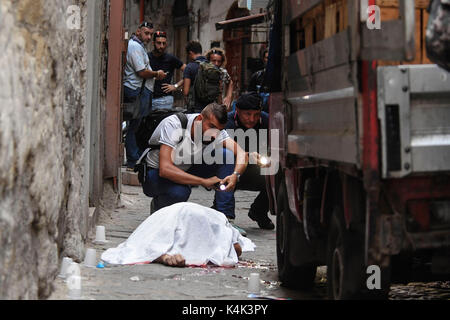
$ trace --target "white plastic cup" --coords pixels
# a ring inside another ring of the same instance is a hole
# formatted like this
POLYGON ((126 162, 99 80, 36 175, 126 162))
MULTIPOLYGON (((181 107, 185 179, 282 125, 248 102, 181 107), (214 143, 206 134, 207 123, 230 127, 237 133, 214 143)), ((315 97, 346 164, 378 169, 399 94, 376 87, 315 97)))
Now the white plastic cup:
POLYGON ((105 243, 106 241, 105 231, 105 227, 103 226, 97 226, 96 229, 96 235, 95 242, 101 243, 105 243))
POLYGON ((71 258, 65 257, 64 257, 62 261, 60 272, 61 273, 57 276, 60 278, 61 278, 65 279, 67 274, 67 269, 68 269, 70 265, 73 261, 71 258))
POLYGON ((68 294, 68 298, 74 300, 81 299, 82 293, 81 276, 75 275, 71 275, 67 280, 68 294))
POLYGON ((84 261, 84 265, 87 267, 91 267, 95 268, 96 266, 96 250, 91 248, 90 248, 86 250, 85 260, 84 261))
POLYGON ((68 278, 73 275, 76 276, 81 276, 81 271, 79 266, 78 263, 74 262, 71 262, 67 269, 66 274, 66 278, 68 278))
POLYGON ((248 282, 248 292, 254 294, 259 294, 260 292, 260 277, 259 273, 251 273, 248 282))

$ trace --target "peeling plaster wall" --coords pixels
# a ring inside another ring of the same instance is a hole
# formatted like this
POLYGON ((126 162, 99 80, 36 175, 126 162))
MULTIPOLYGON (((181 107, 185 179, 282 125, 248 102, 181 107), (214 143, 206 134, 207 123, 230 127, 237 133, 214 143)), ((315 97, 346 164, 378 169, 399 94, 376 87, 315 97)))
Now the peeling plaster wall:
POLYGON ((86 0, 1 0, 0 6, 0 84, 0 299, 33 299, 44 298, 51 293, 51 284, 58 272, 60 257, 63 253, 81 261, 84 251, 84 243, 88 230, 88 205, 83 198, 84 151, 84 138, 86 50, 85 36, 86 0), (73 4, 80 8, 81 28, 77 30, 69 30, 66 23, 68 18, 67 8, 73 4))

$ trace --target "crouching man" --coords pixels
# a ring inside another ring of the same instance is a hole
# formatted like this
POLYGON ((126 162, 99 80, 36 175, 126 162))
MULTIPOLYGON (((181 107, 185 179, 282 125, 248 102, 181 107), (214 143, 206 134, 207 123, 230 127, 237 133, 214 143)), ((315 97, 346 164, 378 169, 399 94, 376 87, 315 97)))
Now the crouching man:
MULTIPOLYGON (((267 113, 262 111, 262 101, 259 95, 255 92, 242 95, 236 103, 236 111, 228 113, 228 122, 225 128, 232 130, 235 134, 234 138, 246 152, 250 152, 253 147, 260 148, 260 140, 264 139, 268 141, 267 133, 269 120, 267 113), (244 139, 238 139, 237 129, 241 131, 244 135, 253 130, 253 134, 256 139, 253 143, 244 139)), ((249 164, 243 176, 241 177, 236 189, 240 190, 259 191, 259 193, 252 204, 248 213, 249 217, 256 222, 261 229, 271 230, 275 228, 273 223, 268 216, 269 201, 268 196, 266 191, 265 176, 261 174, 261 168, 256 164, 249 164)), ((255 156, 259 157, 258 153, 254 152, 255 156)), ((263 152, 267 150, 258 150, 258 152, 263 152)))

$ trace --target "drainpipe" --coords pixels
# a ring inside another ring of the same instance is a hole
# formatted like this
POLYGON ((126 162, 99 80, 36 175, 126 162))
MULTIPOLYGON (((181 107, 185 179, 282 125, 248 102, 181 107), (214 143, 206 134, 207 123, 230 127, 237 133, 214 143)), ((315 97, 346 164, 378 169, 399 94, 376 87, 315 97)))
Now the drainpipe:
POLYGON ((145 0, 140 0, 140 23, 144 22, 145 5, 145 0))

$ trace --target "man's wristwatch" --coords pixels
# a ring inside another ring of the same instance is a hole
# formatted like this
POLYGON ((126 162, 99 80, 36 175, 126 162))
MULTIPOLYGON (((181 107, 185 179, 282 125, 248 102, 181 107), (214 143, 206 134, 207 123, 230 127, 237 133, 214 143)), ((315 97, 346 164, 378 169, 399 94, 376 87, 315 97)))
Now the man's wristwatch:
POLYGON ((177 82, 176 84, 174 84, 175 89, 178 89, 179 86, 177 82))
POLYGON ((240 173, 239 173, 235 171, 235 172, 232 173, 237 176, 238 183, 240 180, 240 175, 241 177, 240 173))

